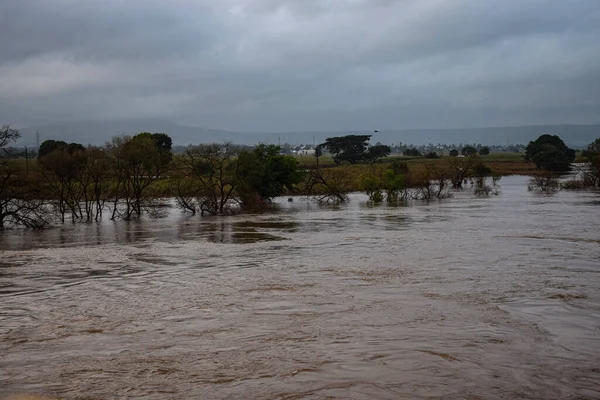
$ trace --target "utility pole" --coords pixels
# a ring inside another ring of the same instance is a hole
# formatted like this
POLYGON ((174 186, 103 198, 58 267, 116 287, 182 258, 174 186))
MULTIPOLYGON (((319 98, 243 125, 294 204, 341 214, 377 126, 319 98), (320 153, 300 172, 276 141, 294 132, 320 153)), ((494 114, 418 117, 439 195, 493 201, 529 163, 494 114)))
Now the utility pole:
POLYGON ((25 151, 26 165, 26 178, 28 178, 29 163, 28 162, 28 149, 29 148, 25 147, 25 151))

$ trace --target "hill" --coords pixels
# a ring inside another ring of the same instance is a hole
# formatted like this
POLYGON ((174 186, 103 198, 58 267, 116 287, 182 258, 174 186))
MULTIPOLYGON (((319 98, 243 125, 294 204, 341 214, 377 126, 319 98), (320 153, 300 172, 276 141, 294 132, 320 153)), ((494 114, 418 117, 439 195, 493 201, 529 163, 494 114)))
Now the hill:
MULTIPOLYGON (((346 132, 234 132, 216 129, 187 126, 161 120, 121 120, 117 121, 88 121, 61 123, 29 127, 21 129, 22 137, 18 145, 23 146, 34 146, 36 142, 36 131, 40 132, 40 141, 51 139, 87 144, 102 145, 115 135, 126 134, 133 134, 146 131, 168 133, 173 139, 174 144, 181 145, 229 141, 242 144, 254 144, 259 142, 276 143, 281 142, 310 144, 323 142, 327 137, 344 135, 351 133, 364 133, 364 131, 346 132)), ((490 145, 525 144, 542 134, 547 133, 559 135, 571 147, 584 147, 600 136, 600 125, 538 125, 536 126, 494 127, 454 129, 423 129, 381 130, 373 134, 372 143, 379 142, 388 144, 399 143, 419 145, 443 143, 449 144, 470 143, 478 143, 490 145)))

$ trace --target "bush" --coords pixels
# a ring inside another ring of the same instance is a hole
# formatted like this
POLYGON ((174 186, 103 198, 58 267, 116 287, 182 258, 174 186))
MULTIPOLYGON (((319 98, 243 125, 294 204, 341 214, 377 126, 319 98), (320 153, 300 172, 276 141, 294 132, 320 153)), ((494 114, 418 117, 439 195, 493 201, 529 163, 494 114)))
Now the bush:
POLYGON ((421 156, 421 154, 418 150, 413 148, 414 149, 408 149, 404 150, 403 155, 406 156, 411 156, 416 157, 421 156))
POLYGON ((562 183, 561 186, 562 189, 571 190, 577 190, 584 189, 585 185, 583 181, 574 179, 562 183))

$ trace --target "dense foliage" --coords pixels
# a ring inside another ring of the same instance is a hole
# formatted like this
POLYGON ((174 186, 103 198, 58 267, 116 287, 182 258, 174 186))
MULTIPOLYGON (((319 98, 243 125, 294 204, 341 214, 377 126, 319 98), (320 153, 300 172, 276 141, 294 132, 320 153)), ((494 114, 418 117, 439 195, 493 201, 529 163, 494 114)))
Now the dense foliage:
MULTIPOLYGON (((175 195, 179 204, 184 210, 217 215, 229 214, 239 210, 265 206, 275 197, 294 190, 304 174, 293 157, 282 155, 278 146, 260 144, 254 148, 237 147, 228 143, 192 146, 175 158, 172 152, 172 140, 167 134, 143 132, 134 136, 116 136, 103 147, 85 147, 80 144, 49 139, 41 144, 35 169, 24 168, 20 159, 0 159, 0 229, 18 225, 38 227, 54 222, 98 221, 107 210, 111 219, 132 219, 147 213, 155 214, 159 197, 175 195)), ((4 126, 0 132, 0 144, 4 146, 20 137, 17 131, 4 126)))
POLYGON ((531 141, 526 148, 525 156, 525 160, 529 161, 535 164, 538 169, 548 171, 569 171, 570 165, 575 159, 575 151, 567 147, 561 138, 555 135, 543 134, 534 141, 531 141))
POLYGON ((368 158, 367 151, 368 145, 371 135, 347 135, 340 137, 335 137, 327 138, 319 147, 326 148, 333 157, 333 159, 336 165, 344 163, 354 164, 362 162, 368 158))
POLYGON ((411 156, 416 157, 421 156, 421 152, 418 150, 413 148, 409 148, 409 149, 404 150, 403 155, 406 156, 411 156))
POLYGON ((471 146, 466 146, 462 148, 461 153, 463 155, 468 156, 477 154, 477 150, 475 147, 471 146))
POLYGON ((287 191, 293 190, 295 185, 300 182, 303 176, 297 165, 297 161, 293 157, 279 154, 279 146, 261 144, 253 149, 243 149, 226 142, 224 145, 214 144, 188 147, 184 153, 175 158, 174 172, 176 176, 175 187, 178 203, 182 209, 195 213, 218 215, 230 214, 241 208, 261 208, 275 197, 280 196, 287 191))

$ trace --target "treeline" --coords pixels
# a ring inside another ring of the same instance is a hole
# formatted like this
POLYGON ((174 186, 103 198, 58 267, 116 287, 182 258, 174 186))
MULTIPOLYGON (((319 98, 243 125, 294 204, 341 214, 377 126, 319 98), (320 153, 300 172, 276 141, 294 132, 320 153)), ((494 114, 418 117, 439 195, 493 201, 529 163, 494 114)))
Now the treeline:
MULTIPOLYGON (((189 146, 183 154, 173 155, 171 139, 166 133, 145 133, 129 136, 117 136, 103 147, 99 147, 49 140, 41 144, 36 162, 31 165, 23 165, 24 160, 0 159, 0 229, 12 226, 42 227, 55 222, 84 222, 99 221, 107 212, 110 219, 133 219, 155 209, 160 197, 175 196, 180 207, 193 213, 224 215, 243 209, 255 209, 265 206, 274 198, 290 190, 304 178, 293 157, 280 155, 278 146, 260 145, 252 149, 237 147, 230 144, 189 146)), ((20 136, 18 131, 4 125, 0 131, 0 150, 20 136)))
MULTIPOLYGON (((172 197, 183 211, 205 215, 229 215, 240 211, 265 209, 275 197, 287 194, 298 194, 312 197, 321 202, 345 202, 352 191, 364 191, 374 202, 441 199, 452 196, 452 191, 470 185, 478 196, 498 193, 494 187, 499 177, 488 167, 475 149, 464 148, 463 157, 447 157, 409 165, 397 159, 386 158, 390 153, 390 147, 382 145, 369 146, 370 135, 352 135, 330 138, 316 147, 317 168, 301 169, 295 157, 281 154, 279 146, 261 144, 255 147, 237 146, 230 143, 187 146, 182 153, 173 154, 171 138, 167 134, 145 132, 132 136, 116 136, 103 147, 49 140, 41 143, 36 160, 0 158, 0 229, 15 226, 42 227, 56 223, 97 221, 104 218, 129 220, 160 209, 161 198, 172 197), (318 160, 324 151, 329 152, 338 167, 319 168, 318 160)), ((525 158, 539 167, 540 175, 568 169, 575 155, 558 137, 543 135, 527 147, 525 158)), ((600 186, 600 138, 588 147, 585 154, 589 161, 582 170, 582 186, 600 186)), ((19 137, 19 131, 4 125, 0 130, 0 153, 19 137)))

